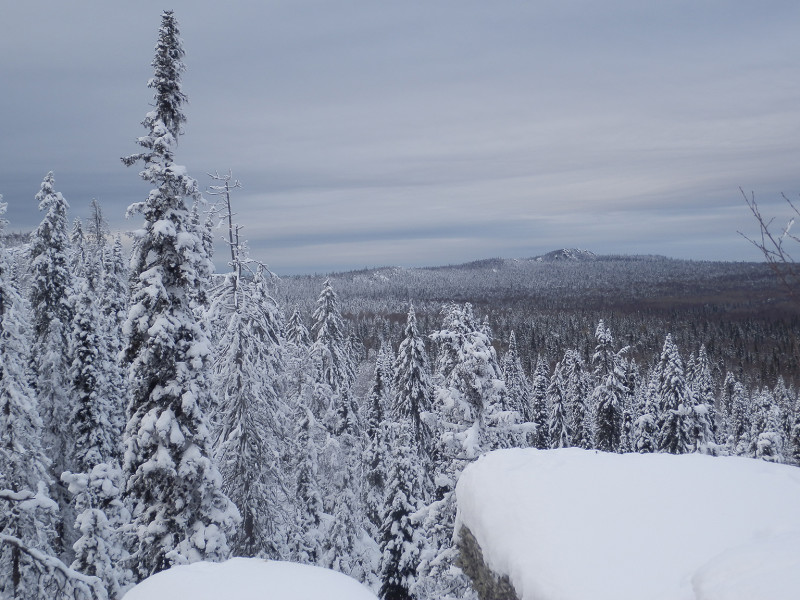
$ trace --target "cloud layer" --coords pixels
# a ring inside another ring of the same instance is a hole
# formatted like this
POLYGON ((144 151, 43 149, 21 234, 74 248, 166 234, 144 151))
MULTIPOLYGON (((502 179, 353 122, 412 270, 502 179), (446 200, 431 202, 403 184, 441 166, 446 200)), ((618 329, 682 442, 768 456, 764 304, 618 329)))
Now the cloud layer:
MULTIPOLYGON (((188 121, 177 158, 205 185, 207 172, 230 169, 243 183, 234 200, 253 253, 279 273, 321 271, 387 264, 430 265, 497 256, 529 256, 564 246, 580 246, 597 252, 656 253, 685 258, 747 260, 759 257, 736 232, 754 229, 737 187, 755 190, 766 210, 780 214, 779 191, 797 194, 800 157, 800 40, 795 31, 800 9, 795 2, 772 2, 768 11, 747 1, 669 2, 657 6, 621 0, 599 4, 587 1, 490 4, 471 0, 393 3, 285 0, 272 2, 238 2, 231 9, 203 1, 173 3, 186 45, 188 121)), ((98 0, 76 4, 33 2, 9 6, 0 28, 0 108, 3 136, 0 146, 0 191, 8 202, 12 229, 33 228, 40 218, 32 199, 45 172, 52 170, 75 215, 85 214, 92 197, 100 199, 114 227, 133 229, 138 224, 123 222, 124 207, 146 195, 147 187, 118 158, 133 151, 151 95, 145 87, 161 8, 154 1, 115 6, 98 0)))

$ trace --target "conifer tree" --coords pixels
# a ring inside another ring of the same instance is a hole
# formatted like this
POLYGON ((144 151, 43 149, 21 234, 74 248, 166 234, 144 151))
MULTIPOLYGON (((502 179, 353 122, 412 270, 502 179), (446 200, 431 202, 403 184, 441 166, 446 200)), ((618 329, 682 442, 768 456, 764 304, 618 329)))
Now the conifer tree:
POLYGON ((571 415, 571 428, 573 435, 572 446, 587 449, 592 447, 593 431, 591 420, 589 417, 587 404, 589 393, 589 388, 583 360, 577 350, 567 350, 564 357, 566 388, 568 411, 571 415))
POLYGON ((567 413, 566 396, 564 377, 564 370, 560 361, 555 367, 547 391, 547 401, 550 408, 548 420, 548 435, 551 448, 564 448, 571 446, 572 434, 570 427, 570 419, 567 413))
POLYGON ((596 448, 608 452, 616 452, 620 450, 622 431, 623 402, 626 394, 625 375, 622 365, 622 354, 627 351, 627 347, 615 352, 613 346, 613 338, 610 330, 601 319, 598 325, 595 335, 597 343, 593 357, 595 384, 593 399, 596 406, 596 448))
POLYGON ((655 402, 657 397, 658 383, 658 372, 654 369, 650 374, 647 385, 642 385, 637 391, 635 402, 637 414, 633 424, 632 443, 632 451, 640 453, 651 453, 657 451, 656 408, 655 402))
POLYGON ((344 326, 338 306, 338 300, 329 280, 326 280, 317 302, 317 307, 313 314, 314 324, 311 332, 314 339, 314 351, 321 365, 320 372, 323 382, 329 385, 334 393, 341 393, 350 386, 354 378, 354 374, 348 353, 348 338, 345 333, 344 326))
POLYGON ((106 348, 99 328, 102 324, 95 300, 97 293, 91 277, 78 282, 80 288, 73 296, 74 315, 70 347, 72 362, 69 373, 73 391, 73 405, 69 423, 71 427, 74 444, 70 463, 75 471, 87 473, 98 464, 108 462, 116 457, 116 432, 112 424, 114 413, 111 401, 106 395, 109 389, 106 378, 103 352, 106 348))
POLYGON ((122 590, 131 581, 131 573, 124 566, 128 558, 122 546, 122 526, 128 522, 130 517, 121 500, 122 474, 117 465, 106 463, 94 465, 87 473, 74 474, 70 472, 62 473, 62 480, 69 486, 69 490, 75 497, 75 505, 77 510, 76 529, 81 535, 74 545, 75 557, 71 567, 79 572, 98 577, 103 581, 109 598, 119 598, 122 590))
POLYGON ((751 440, 750 436, 751 426, 751 415, 749 414, 747 394, 742 382, 734 381, 731 397, 730 436, 729 444, 731 451, 737 455, 747 455, 751 450, 751 440))
POLYGON ((296 532, 292 546, 292 559, 305 564, 321 564, 322 560, 324 532, 323 527, 323 503, 320 493, 318 477, 318 455, 316 441, 318 426, 311 410, 300 402, 295 409, 296 432, 295 438, 296 456, 295 468, 296 532))
POLYGON ((512 329, 509 338, 509 345, 501 366, 506 388, 507 403, 509 408, 518 412, 522 417, 523 421, 532 422, 531 405, 531 387, 522 367, 515 333, 512 329))
POLYGON ((790 431, 790 435, 787 442, 787 452, 789 460, 792 463, 800 466, 800 400, 796 400, 794 407, 792 422, 792 426, 790 431))
MULTIPOLYGON (((127 379, 124 365, 120 358, 124 346, 122 333, 123 325, 127 317, 128 298, 127 271, 120 237, 118 234, 110 247, 106 246, 103 252, 103 285, 100 306, 104 331, 103 342, 105 346, 106 396, 111 402, 109 417, 114 434, 113 439, 120 440, 126 424, 126 409, 128 393, 127 379)), ((117 442, 115 452, 120 464, 122 460, 121 451, 121 444, 117 442)))
POLYGON ((780 411, 770 390, 764 386, 759 392, 754 399, 751 422, 749 455, 771 462, 784 462, 783 449, 784 445, 781 422, 780 411))
POLYGON ((691 432, 692 423, 690 399, 681 359, 677 348, 668 333, 666 338, 657 369, 658 379, 657 397, 658 401, 658 409, 656 426, 658 433, 658 451, 676 454, 692 452, 694 448, 691 432))
POLYGON ((126 165, 143 162, 142 178, 155 186, 145 201, 130 206, 129 213, 141 213, 145 219, 142 229, 137 232, 131 263, 131 303, 124 329, 128 339, 125 352, 129 365, 130 399, 126 429, 124 471, 127 480, 125 496, 131 508, 135 541, 132 553, 137 578, 143 578, 177 564, 206 560, 221 560, 229 556, 228 540, 239 518, 235 507, 222 491, 221 475, 210 459, 212 451, 206 409, 210 405, 209 344, 204 326, 192 309, 198 290, 206 287, 212 266, 185 199, 199 197, 196 181, 187 175, 185 168, 174 163, 174 153, 185 117, 181 109, 186 97, 181 88, 183 49, 173 11, 164 11, 153 66, 156 73, 147 85, 155 90, 153 107, 142 123, 149 133, 138 140, 143 151, 123 159, 126 165))
MULTIPOLYGON (((5 250, 0 249, 0 488, 17 492, 24 490, 45 490, 51 482, 48 466, 50 462, 41 446, 43 425, 38 410, 36 397, 27 380, 28 344, 26 337, 28 326, 24 301, 10 279, 5 250)), ((0 499, 0 532, 18 538, 30 546, 46 552, 50 550, 54 532, 54 516, 51 512, 39 510, 25 510, 17 503, 11 504, 0 499)), ((18 548, 1 545, 0 550, 0 595, 21 599, 38 598, 36 572, 27 565, 18 548)), ((0 201, 0 215, 6 212, 6 204, 0 201)), ((6 221, 0 218, 0 234, 6 221)))
POLYGON ((502 434, 502 430, 486 431, 486 416, 487 408, 504 406, 503 399, 504 387, 494 351, 485 334, 477 329, 470 304, 462 306, 452 305, 446 307, 442 329, 431 334, 431 338, 439 347, 440 383, 435 390, 434 411, 437 420, 436 461, 434 470, 436 487, 432 502, 421 513, 423 536, 426 540, 426 547, 421 550, 419 572, 422 576, 413 589, 419 597, 442 597, 447 593, 456 596, 470 589, 465 576, 455 564, 457 553, 452 538, 456 510, 455 503, 455 484, 464 467, 502 434))
POLYGON ((281 454, 282 446, 292 433, 284 429, 289 417, 284 400, 284 367, 280 317, 277 305, 268 293, 260 271, 253 281, 244 281, 236 268, 228 277, 221 296, 212 307, 215 318, 224 322, 216 353, 213 390, 219 405, 216 457, 223 480, 223 490, 239 509, 243 521, 234 535, 228 541, 235 556, 261 556, 276 559, 289 557, 284 541, 291 519, 282 508, 287 506, 281 454))
POLYGON ((373 534, 377 533, 381 523, 388 451, 386 433, 384 429, 384 421, 391 405, 391 391, 387 378, 385 354, 387 354, 385 341, 379 352, 374 370, 373 385, 366 404, 365 435, 366 435, 364 457, 365 480, 364 499, 367 522, 371 529, 373 534))
POLYGON ((303 323, 302 317, 298 308, 295 307, 287 324, 286 341, 300 347, 308 347, 310 344, 310 335, 308 330, 303 323))
MULTIPOLYGON (((704 343, 700 347, 694 370, 694 374, 691 385, 695 398, 695 407, 704 407, 705 419, 699 418, 698 421, 701 429, 708 428, 705 434, 705 439, 700 443, 712 443, 716 442, 717 422, 715 395, 715 385, 710 361, 704 343)), ((694 434, 698 440, 701 436, 699 431, 694 434)))
POLYGON ((432 388, 429 380, 427 356, 423 338, 418 334, 416 315, 412 305, 409 309, 403 340, 400 344, 394 368, 394 387, 395 393, 392 405, 392 413, 395 419, 402 417, 410 419, 414 436, 421 460, 429 462, 432 458, 432 433, 429 426, 425 421, 425 416, 430 416, 432 408, 431 404, 432 388))
POLYGON ((45 451, 51 458, 51 478, 54 483, 53 496, 61 512, 61 520, 57 525, 58 534, 55 550, 69 559, 71 543, 74 539, 72 524, 74 520, 70 511, 70 495, 60 482, 60 474, 69 468, 70 449, 73 444, 64 425, 69 422, 70 415, 68 366, 69 348, 69 332, 72 320, 72 312, 69 297, 72 292, 73 282, 69 261, 69 241, 67 218, 68 205, 61 193, 55 191, 53 173, 49 172, 43 181, 36 199, 39 203, 39 210, 46 214, 31 238, 30 252, 32 277, 29 292, 32 315, 33 337, 31 359, 34 386, 39 404, 39 410, 44 423, 43 440, 45 451))
POLYGON ((415 597, 412 591, 416 583, 420 554, 420 541, 412 518, 420 507, 422 480, 419 463, 415 449, 416 443, 408 418, 402 418, 397 422, 388 425, 388 434, 393 451, 389 463, 386 491, 382 512, 382 524, 380 530, 380 579, 381 583, 379 597, 385 600, 409 600, 415 597))
POLYGON ((547 390, 549 385, 548 374, 549 369, 543 358, 539 355, 536 365, 533 378, 533 385, 531 399, 531 409, 532 421, 535 426, 530 446, 540 449, 545 449, 550 447, 548 424, 547 397, 547 390))

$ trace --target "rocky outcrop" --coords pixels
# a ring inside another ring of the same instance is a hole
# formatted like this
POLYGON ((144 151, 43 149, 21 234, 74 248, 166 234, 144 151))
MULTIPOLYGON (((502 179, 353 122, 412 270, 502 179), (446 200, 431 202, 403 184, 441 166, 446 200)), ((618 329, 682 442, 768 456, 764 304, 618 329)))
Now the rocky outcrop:
POLYGON ((507 575, 498 576, 484 562, 482 550, 477 541, 469 529, 462 525, 459 531, 458 542, 459 557, 457 564, 470 579, 481 600, 520 600, 507 575))

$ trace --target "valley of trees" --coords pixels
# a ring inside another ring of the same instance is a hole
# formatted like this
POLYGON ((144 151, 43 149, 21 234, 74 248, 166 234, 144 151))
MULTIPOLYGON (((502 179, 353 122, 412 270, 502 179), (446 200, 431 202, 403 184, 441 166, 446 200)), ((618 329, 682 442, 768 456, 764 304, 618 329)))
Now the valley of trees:
POLYGON ((128 254, 119 235, 110 232, 97 201, 90 220, 69 222, 68 205, 49 172, 36 195, 43 221, 27 240, 8 238, 0 253, 0 598, 118 598, 131 585, 172 565, 249 555, 318 565, 352 575, 386 599, 475 598, 454 548, 455 484, 464 466, 488 450, 511 447, 559 448, 571 446, 613 452, 698 452, 800 464, 800 405, 798 401, 798 309, 787 302, 764 265, 674 261, 657 257, 603 257, 571 252, 524 261, 495 260, 438 269, 380 269, 318 277, 277 278, 250 256, 230 221, 230 272, 212 275, 213 232, 219 219, 229 220, 236 189, 223 184, 221 210, 204 203, 198 183, 174 160, 184 122, 183 51, 174 14, 163 13, 149 86, 155 91, 137 153, 122 160, 153 187, 148 197, 128 210, 143 220, 128 254))

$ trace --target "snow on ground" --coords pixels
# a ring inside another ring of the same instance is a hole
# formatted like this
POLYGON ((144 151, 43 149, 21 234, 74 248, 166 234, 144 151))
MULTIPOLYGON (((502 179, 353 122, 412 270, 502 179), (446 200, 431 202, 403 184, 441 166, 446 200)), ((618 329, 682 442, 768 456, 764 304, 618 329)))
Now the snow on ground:
POLYGON ((523 600, 796 600, 800 594, 800 468, 744 458, 656 454, 612 454, 576 449, 549 450, 519 449, 491 452, 466 468, 457 484, 458 522, 470 528, 483 550, 485 563, 496 573, 508 575, 523 600))
POLYGON ((234 558, 222 563, 199 562, 183 566, 178 566, 151 576, 137 585, 124 596, 123 600, 350 600, 377 600, 370 591, 355 580, 340 573, 323 568, 295 563, 246 558, 234 558))

